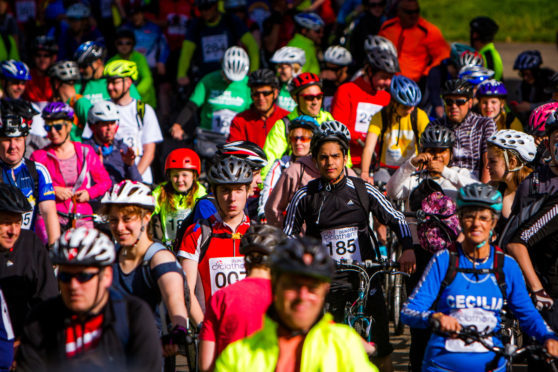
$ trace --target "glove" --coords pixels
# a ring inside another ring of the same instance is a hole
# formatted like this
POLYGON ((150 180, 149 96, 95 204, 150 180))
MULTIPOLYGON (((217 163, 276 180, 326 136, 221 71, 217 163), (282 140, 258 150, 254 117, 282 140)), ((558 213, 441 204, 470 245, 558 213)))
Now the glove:
POLYGON ((532 298, 535 304, 536 308, 540 311, 545 310, 549 310, 553 305, 553 299, 548 295, 544 289, 539 290, 532 293, 532 298))
POLYGON ((187 342, 188 334, 188 330, 180 325, 176 325, 171 331, 170 333, 162 337, 162 341, 164 345, 185 345, 187 342))

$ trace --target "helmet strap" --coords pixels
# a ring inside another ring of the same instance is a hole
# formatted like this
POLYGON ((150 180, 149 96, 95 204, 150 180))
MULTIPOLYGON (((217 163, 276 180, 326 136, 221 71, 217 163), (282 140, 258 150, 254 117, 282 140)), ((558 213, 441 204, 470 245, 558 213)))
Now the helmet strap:
POLYGON ((523 168, 524 164, 520 164, 518 167, 511 169, 509 169, 509 161, 508 152, 506 149, 504 152, 504 157, 506 166, 506 170, 504 176, 505 176, 510 172, 514 172, 518 171, 523 168))

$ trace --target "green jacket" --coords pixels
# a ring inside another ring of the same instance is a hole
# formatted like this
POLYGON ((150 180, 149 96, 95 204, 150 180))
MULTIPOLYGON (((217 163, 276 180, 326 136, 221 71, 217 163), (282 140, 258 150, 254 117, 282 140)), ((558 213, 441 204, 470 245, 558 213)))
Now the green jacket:
POLYGON ((153 215, 158 214, 160 218, 163 235, 161 240, 165 243, 174 240, 179 227, 183 220, 192 212, 197 200, 207 194, 207 192, 204 186, 198 183, 198 189, 194 197, 192 205, 186 205, 186 199, 187 195, 176 193, 173 196, 175 206, 177 206, 177 210, 171 212, 165 204, 161 205, 159 202, 159 198, 162 188, 169 182, 167 181, 159 185, 153 192, 153 196, 155 199, 156 205, 153 215))
MULTIPOLYGON (((276 160, 281 158, 288 150, 290 152, 288 139, 286 137, 286 126, 282 118, 273 125, 267 136, 263 149, 267 157, 268 165, 261 170, 262 179, 264 179, 269 170, 276 160)), ((333 116, 328 112, 321 110, 318 116, 315 118, 320 125, 325 121, 334 120, 333 116)), ((287 115, 287 119, 293 120, 304 113, 299 112, 298 106, 294 110, 287 115)))
MULTIPOLYGON (((305 371, 335 372, 340 371, 349 372, 353 371, 357 372, 378 371, 376 367, 370 363, 364 350, 360 336, 352 329, 345 325, 334 323, 330 314, 325 314, 322 318, 308 333, 303 341, 300 370, 305 371)), ((242 339, 231 344, 225 349, 216 361, 215 370, 219 372, 246 371, 271 372, 275 371, 279 352, 277 332, 277 323, 266 316, 264 320, 264 325, 262 329, 248 338, 242 339)))
POLYGON ((497 81, 502 81, 503 75, 503 63, 501 57, 499 53, 495 48, 494 43, 489 43, 479 50, 479 53, 483 56, 485 67, 489 68, 495 72, 494 79, 499 80, 497 81))
POLYGON ((320 73, 320 67, 319 62, 317 56, 317 50, 314 42, 310 39, 298 33, 296 33, 293 38, 288 42, 287 46, 297 47, 305 51, 306 62, 302 68, 302 72, 310 72, 319 75, 320 73))

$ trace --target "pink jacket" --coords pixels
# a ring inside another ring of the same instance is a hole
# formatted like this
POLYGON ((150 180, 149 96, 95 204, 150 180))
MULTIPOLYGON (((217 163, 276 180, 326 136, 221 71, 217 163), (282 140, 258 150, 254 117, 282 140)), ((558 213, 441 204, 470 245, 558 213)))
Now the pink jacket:
MULTIPOLYGON (((98 155, 92 147, 78 142, 73 142, 77 156, 78 166, 78 184, 80 181, 80 175, 83 169, 85 155, 86 172, 82 182, 77 186, 76 191, 87 189, 91 200, 105 194, 111 186, 112 182, 98 155)), ((46 148, 34 151, 29 159, 39 162, 44 165, 48 170, 51 176, 53 186, 68 187, 65 183, 64 179, 61 173, 59 162, 51 146, 47 146, 46 148)), ((76 213, 85 214, 92 214, 93 210, 89 203, 77 203, 76 209, 76 213)), ((71 212, 70 209, 72 203, 69 199, 65 201, 56 201, 57 210, 66 213, 71 212)))

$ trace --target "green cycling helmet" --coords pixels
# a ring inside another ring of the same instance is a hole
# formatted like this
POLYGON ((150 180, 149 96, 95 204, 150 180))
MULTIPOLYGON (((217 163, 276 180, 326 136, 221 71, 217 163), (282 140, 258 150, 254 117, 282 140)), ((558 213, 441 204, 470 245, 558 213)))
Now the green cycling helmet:
POLYGON ((474 183, 461 188, 458 193, 457 198, 457 206, 459 210, 465 207, 482 207, 490 209, 499 216, 503 206, 503 201, 502 194, 497 190, 488 184, 474 183))
POLYGON ((104 77, 109 78, 120 78, 129 77, 133 80, 137 80, 138 76, 138 71, 137 66, 135 62, 121 59, 110 62, 105 66, 104 73, 104 77))

